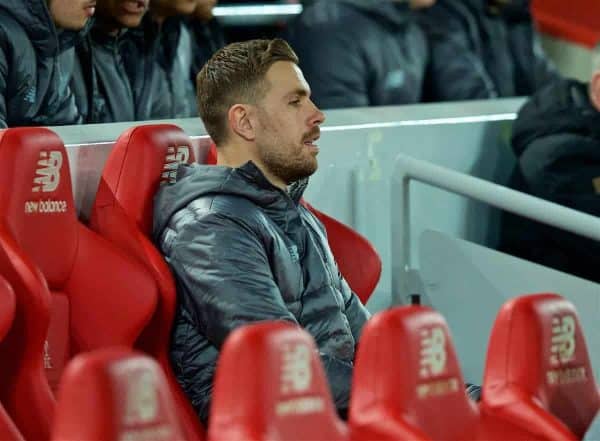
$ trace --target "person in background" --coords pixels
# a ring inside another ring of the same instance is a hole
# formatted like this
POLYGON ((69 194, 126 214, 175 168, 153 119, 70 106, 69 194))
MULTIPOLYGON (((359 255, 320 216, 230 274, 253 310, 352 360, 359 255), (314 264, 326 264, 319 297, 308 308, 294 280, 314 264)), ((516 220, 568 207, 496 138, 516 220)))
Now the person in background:
POLYGON ((184 25, 184 17, 191 15, 195 11, 198 0, 150 0, 149 11, 138 28, 128 32, 123 49, 125 66, 132 84, 134 96, 139 106, 148 104, 152 105, 151 119, 164 119, 197 116, 194 84, 189 75, 192 69, 193 37, 188 27, 184 25))
MULTIPOLYGON (((593 62, 594 67, 588 84, 570 79, 557 81, 543 88, 530 98, 520 110, 513 127, 512 146, 517 158, 517 164, 511 182, 513 188, 550 201, 596 216, 600 216, 600 47, 594 50, 593 62)), ((600 244, 595 241, 555 228, 506 214, 503 219, 500 250, 546 266, 600 283, 600 244)))
POLYGON ((190 73, 194 86, 196 83, 196 77, 203 66, 214 53, 225 45, 225 40, 222 28, 217 20, 213 15, 213 9, 217 4, 217 0, 198 0, 196 9, 190 20, 186 22, 192 34, 193 46, 192 68, 190 73))
POLYGON ((86 24, 95 12, 95 0, 3 0, 0 4, 0 127, 77 124, 82 121, 69 85, 73 59, 73 48, 86 24))
POLYGON ((561 77, 544 54, 532 23, 529 0, 438 0, 437 5, 421 13, 421 22, 429 40, 431 55, 425 89, 425 101, 440 101, 482 99, 530 95, 548 83, 561 77))
POLYGON ((205 65, 198 76, 199 111, 207 131, 217 146, 218 161, 216 166, 199 165, 179 167, 176 183, 161 188, 155 198, 154 238, 172 270, 177 282, 179 299, 171 345, 171 360, 178 379, 203 421, 208 418, 213 376, 221 346, 231 331, 242 325, 265 320, 284 320, 303 326, 315 338, 331 387, 336 406, 343 413, 347 409, 355 349, 362 327, 370 315, 338 271, 322 225, 300 202, 309 177, 317 170, 318 139, 325 116, 312 102, 310 88, 297 65, 298 59, 285 40, 275 39, 234 43, 218 51, 205 65))
POLYGON ((310 3, 301 14, 289 26, 286 37, 301 59, 301 67, 311 85, 315 103, 323 108, 393 105, 421 102, 423 80, 429 59, 429 51, 426 39, 416 20, 416 10, 431 6, 436 0, 319 0, 310 3))
POLYGON ((86 123, 97 123, 144 120, 151 117, 151 107, 148 102, 144 107, 136 106, 132 88, 125 68, 121 51, 122 40, 128 29, 138 27, 148 7, 148 0, 97 0, 96 18, 89 34, 76 48, 77 56, 71 85, 77 101, 78 108, 86 123))

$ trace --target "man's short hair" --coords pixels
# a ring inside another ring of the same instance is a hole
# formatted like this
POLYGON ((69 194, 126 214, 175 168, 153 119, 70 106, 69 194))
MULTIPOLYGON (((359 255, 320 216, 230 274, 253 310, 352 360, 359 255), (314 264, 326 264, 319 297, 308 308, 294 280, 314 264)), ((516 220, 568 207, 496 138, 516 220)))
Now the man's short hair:
POLYGON ((298 58, 287 42, 281 39, 266 40, 262 39, 257 39, 229 44, 215 53, 200 71, 197 77, 197 93, 199 114, 209 135, 217 145, 226 140, 228 129, 228 112, 231 106, 237 103, 243 103, 256 104, 267 92, 268 86, 264 77, 271 65, 278 61, 287 61, 298 64, 298 58))

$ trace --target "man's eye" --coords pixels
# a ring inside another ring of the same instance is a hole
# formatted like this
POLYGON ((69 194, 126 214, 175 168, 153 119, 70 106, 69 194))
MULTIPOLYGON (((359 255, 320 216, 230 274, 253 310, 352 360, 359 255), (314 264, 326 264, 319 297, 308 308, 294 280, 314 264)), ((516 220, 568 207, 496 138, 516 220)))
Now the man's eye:
POLYGON ((300 104, 300 100, 298 99, 294 100, 293 100, 288 103, 291 105, 298 105, 300 104))

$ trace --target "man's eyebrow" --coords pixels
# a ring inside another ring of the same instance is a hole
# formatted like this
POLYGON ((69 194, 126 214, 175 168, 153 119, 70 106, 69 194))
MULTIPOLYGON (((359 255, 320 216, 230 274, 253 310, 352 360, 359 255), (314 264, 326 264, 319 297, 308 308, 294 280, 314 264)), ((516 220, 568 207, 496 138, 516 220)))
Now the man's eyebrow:
POLYGON ((300 88, 298 88, 289 93, 284 97, 288 98, 296 95, 302 97, 309 96, 309 91, 305 90, 307 89, 300 88))

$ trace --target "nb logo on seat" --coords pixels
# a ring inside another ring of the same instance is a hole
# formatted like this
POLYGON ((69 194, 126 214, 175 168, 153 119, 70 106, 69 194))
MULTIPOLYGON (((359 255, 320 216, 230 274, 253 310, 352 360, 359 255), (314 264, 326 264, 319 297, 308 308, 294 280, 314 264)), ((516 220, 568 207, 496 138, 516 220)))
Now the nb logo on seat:
POLYGON ((300 343, 295 344, 285 344, 282 351, 282 369, 280 382, 281 392, 283 394, 304 392, 309 389, 312 380, 311 359, 311 350, 306 344, 300 343))
POLYGON ((156 386, 154 376, 152 372, 142 371, 143 372, 133 370, 128 376, 129 384, 127 389, 126 404, 124 419, 125 424, 131 425, 147 423, 156 419, 158 412, 158 400, 156 386))
POLYGON ((444 331, 441 327, 434 327, 430 329, 425 329, 421 331, 420 369, 419 373, 422 378, 438 375, 443 372, 446 366, 447 355, 445 346, 446 342, 446 339, 444 331))
POLYGON ((174 183, 176 180, 177 169, 179 165, 188 163, 190 156, 190 148, 187 146, 181 146, 177 147, 168 147, 167 154, 165 157, 165 162, 163 167, 163 171, 161 175, 161 184, 168 183, 174 183))
POLYGON ((60 172, 63 162, 63 156, 61 151, 40 151, 40 157, 37 163, 36 176, 34 177, 32 191, 35 192, 52 192, 56 190, 60 181, 60 172))
POLYGON ((571 361, 574 355, 576 346, 575 339, 575 318, 571 315, 567 315, 560 317, 553 317, 552 322, 552 328, 551 351, 550 362, 554 365, 563 364, 571 361))

